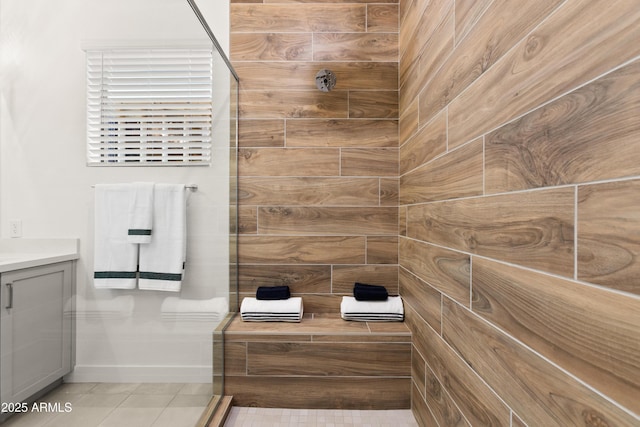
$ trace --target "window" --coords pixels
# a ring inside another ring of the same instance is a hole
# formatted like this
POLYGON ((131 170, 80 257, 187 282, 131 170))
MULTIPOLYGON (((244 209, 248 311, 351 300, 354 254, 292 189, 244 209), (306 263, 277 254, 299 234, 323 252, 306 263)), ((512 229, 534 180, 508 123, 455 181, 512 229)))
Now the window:
POLYGON ((212 75, 213 59, 211 49, 157 49, 87 50, 87 132, 88 142, 87 153, 89 165, 188 165, 209 164, 211 155, 212 115, 212 75))

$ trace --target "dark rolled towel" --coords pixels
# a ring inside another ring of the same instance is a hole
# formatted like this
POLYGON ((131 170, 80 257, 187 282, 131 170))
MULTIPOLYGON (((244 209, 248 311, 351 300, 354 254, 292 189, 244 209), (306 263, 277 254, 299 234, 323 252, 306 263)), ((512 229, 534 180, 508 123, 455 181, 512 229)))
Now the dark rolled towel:
POLYGON ((361 301, 384 301, 388 299, 388 293, 387 289, 383 286, 373 285, 364 284, 356 282, 354 286, 354 296, 356 300, 361 301))
POLYGON ((284 300, 290 298, 290 290, 288 286, 273 286, 271 287, 261 286, 257 288, 256 297, 257 300, 284 300))

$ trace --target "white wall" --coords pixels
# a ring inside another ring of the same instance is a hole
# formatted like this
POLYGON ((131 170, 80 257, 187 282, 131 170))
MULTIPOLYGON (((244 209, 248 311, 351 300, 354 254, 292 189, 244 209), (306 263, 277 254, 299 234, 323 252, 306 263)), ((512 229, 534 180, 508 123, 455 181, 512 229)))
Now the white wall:
MULTIPOLYGON (((77 288, 80 309, 77 320, 77 368, 71 379, 81 381, 150 381, 207 382, 211 380, 211 325, 198 323, 188 325, 161 320, 159 309, 164 298, 176 295, 159 292, 95 290, 92 285, 93 237, 93 184, 100 183, 142 181, 196 183, 200 188, 188 198, 189 226, 187 268, 180 297, 202 299, 226 296, 228 291, 228 120, 218 123, 223 137, 216 140, 218 152, 212 167, 87 167, 85 159, 85 57, 83 47, 99 44, 157 44, 158 39, 169 45, 176 40, 205 40, 204 35, 186 0, 22 0, 0 0, 0 229, 2 237, 9 237, 9 220, 22 220, 24 238, 76 237, 80 239, 81 257, 78 263, 77 288), (123 312, 109 315, 100 308, 113 303, 123 312)), ((210 25, 222 45, 228 48, 228 1, 207 0, 206 15, 219 18, 210 25)), ((222 75, 220 84, 229 86, 222 75)))

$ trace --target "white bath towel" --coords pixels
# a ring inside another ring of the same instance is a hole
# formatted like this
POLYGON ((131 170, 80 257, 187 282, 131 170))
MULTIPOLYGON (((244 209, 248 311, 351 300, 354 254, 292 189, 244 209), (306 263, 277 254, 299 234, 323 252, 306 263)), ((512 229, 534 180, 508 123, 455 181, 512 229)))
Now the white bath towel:
POLYGON ((134 289, 136 285, 136 278, 138 246, 127 241, 127 223, 130 198, 130 186, 126 184, 100 184, 95 186, 94 263, 94 287, 102 289, 134 289))
POLYGON ((183 278, 186 253, 186 197, 184 184, 155 184, 154 191, 153 230, 153 236, 150 243, 140 245, 139 262, 139 276, 138 285, 139 289, 167 291, 180 291, 183 278))
POLYGON ((283 300, 259 300, 253 297, 245 297, 241 304, 240 312, 243 321, 273 321, 296 322, 300 322, 303 315, 303 305, 301 297, 293 297, 283 300))
POLYGON ((128 215, 128 241, 131 243, 146 244, 150 243, 152 237, 153 215, 154 183, 139 182, 131 184, 131 193, 129 210, 128 215))
POLYGON ((341 303, 341 317, 345 320, 368 321, 403 321, 404 317, 404 313, 402 300, 400 296, 393 296, 384 301, 357 301, 354 297, 344 296, 341 303))

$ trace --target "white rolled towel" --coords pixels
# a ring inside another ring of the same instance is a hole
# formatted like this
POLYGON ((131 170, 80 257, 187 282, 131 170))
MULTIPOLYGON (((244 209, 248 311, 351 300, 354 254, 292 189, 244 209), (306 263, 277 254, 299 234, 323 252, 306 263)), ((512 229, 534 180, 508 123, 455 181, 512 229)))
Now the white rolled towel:
POLYGON ((400 296, 393 296, 384 301, 357 301, 354 297, 344 296, 341 303, 341 317, 345 320, 368 321, 404 321, 404 313, 402 300, 400 296))
POLYGON ((251 297, 245 297, 241 304, 240 312, 243 321, 273 321, 296 322, 300 322, 303 315, 303 305, 301 297, 293 297, 282 300, 261 300, 251 297))

